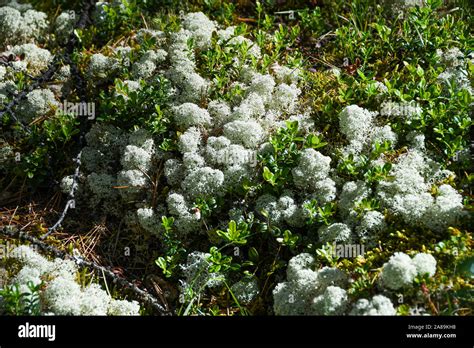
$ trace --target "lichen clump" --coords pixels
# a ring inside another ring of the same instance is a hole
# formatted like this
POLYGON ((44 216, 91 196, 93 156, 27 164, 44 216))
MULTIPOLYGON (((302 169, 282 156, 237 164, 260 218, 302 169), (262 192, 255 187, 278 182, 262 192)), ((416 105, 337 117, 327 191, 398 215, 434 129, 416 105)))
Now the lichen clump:
POLYGON ((22 293, 39 296, 41 311, 42 315, 139 315, 140 305, 135 301, 117 300, 113 298, 97 284, 93 283, 83 287, 77 280, 78 268, 74 261, 58 259, 50 261, 29 247, 24 245, 14 248, 10 257, 20 263, 21 268, 11 280, 12 284, 17 285, 22 293), (39 294, 31 294, 30 285, 36 286, 41 285, 39 294))

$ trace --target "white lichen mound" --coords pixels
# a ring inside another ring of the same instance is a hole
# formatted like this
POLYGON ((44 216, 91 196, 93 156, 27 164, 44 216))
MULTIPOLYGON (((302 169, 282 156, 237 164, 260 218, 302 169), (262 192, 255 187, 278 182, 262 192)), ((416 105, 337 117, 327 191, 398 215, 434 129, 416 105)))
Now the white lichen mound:
POLYGON ((87 146, 82 150, 81 167, 85 180, 80 181, 77 199, 84 206, 98 208, 105 213, 123 217, 123 210, 131 208, 135 211, 144 205, 132 206, 146 197, 147 191, 152 184, 150 177, 156 153, 156 148, 153 138, 146 130, 140 129, 130 132, 125 132, 114 126, 96 123, 86 135, 87 146))
POLYGON ((396 315, 396 310, 393 305, 390 299, 382 295, 375 295, 371 300, 363 299, 359 299, 353 306, 350 315, 373 316, 379 316, 377 315, 386 316, 392 316, 396 315))
POLYGON ((342 223, 334 223, 327 226, 323 226, 318 230, 319 238, 322 243, 350 243, 352 238, 352 233, 350 228, 346 224, 342 223))
POLYGON ((431 277, 436 273, 436 260, 429 254, 420 253, 411 258, 406 253, 398 252, 391 256, 388 262, 383 265, 381 276, 382 285, 392 290, 396 290, 411 286, 416 276, 422 276, 426 274, 431 277))
POLYGON ((181 280, 181 293, 185 295, 200 295, 207 287, 212 288, 222 284, 223 280, 225 279, 221 273, 210 272, 209 268, 211 265, 208 259, 211 254, 195 251, 188 255, 186 264, 182 264, 181 268, 185 278, 181 280))
POLYGON ((224 174, 219 170, 208 167, 203 167, 191 172, 184 180, 182 184, 182 189, 191 197, 195 198, 199 196, 205 196, 218 195, 221 191, 224 181, 224 174))
MULTIPOLYGON (((351 305, 348 295, 345 289, 348 283, 348 278, 346 274, 337 268, 324 267, 316 271, 316 260, 311 254, 303 253, 292 258, 288 264, 286 281, 278 284, 273 291, 273 297, 274 303, 273 308, 276 315, 396 315, 396 311, 390 299, 382 295, 375 295, 371 300, 360 299, 351 305)), ((403 253, 395 253, 383 267, 381 277, 383 286, 391 290, 397 290, 411 285, 416 276, 428 275, 433 276, 436 269, 436 260, 429 255, 420 253, 413 258, 403 253)))
POLYGON ((428 1, 424 0, 384 0, 383 3, 395 14, 397 14, 403 16, 410 8, 419 7, 424 7, 428 1))
POLYGON ((460 49, 456 47, 453 47, 445 51, 437 50, 437 55, 440 62, 444 69, 442 73, 438 75, 437 80, 447 89, 453 86, 455 91, 462 90, 467 90, 471 94, 473 94, 471 83, 468 76, 468 59, 460 49))
MULTIPOLYGON (((396 144, 398 139, 397 134, 393 131, 389 125, 378 126, 376 118, 378 114, 355 105, 351 105, 344 108, 339 114, 339 124, 341 133, 345 135, 348 143, 342 150, 342 158, 346 158, 349 156, 353 156, 356 163, 362 159, 361 155, 367 156, 377 143, 381 144, 388 140, 392 149, 396 144)), ((385 108, 381 110, 384 112, 385 108)))
POLYGON ((192 103, 184 103, 179 106, 174 108, 174 119, 178 127, 188 128, 194 126, 209 126, 211 122, 210 114, 206 110, 201 108, 197 105, 192 103))
POLYGON ((249 148, 254 148, 261 143, 264 138, 264 130, 258 122, 250 120, 251 121, 241 121, 237 120, 237 121, 230 122, 225 125, 223 130, 224 136, 231 140, 232 142, 243 145, 249 148))
POLYGON ((365 181, 358 180, 360 181, 348 181, 343 184, 342 190, 339 196, 339 200, 338 205, 341 210, 343 218, 348 222, 352 222, 356 221, 358 214, 356 208, 363 200, 368 198, 371 195, 372 191, 365 181))
POLYGON ((313 256, 306 253, 302 253, 292 258, 289 262, 287 270, 287 281, 278 284, 273 291, 274 304, 273 308, 276 315, 336 315, 344 312, 347 304, 347 296, 344 288, 347 282, 347 276, 341 271, 335 268, 325 267, 319 270, 315 270, 316 262, 313 256))
POLYGON ((381 275, 381 278, 384 285, 389 288, 395 290, 411 285, 417 274, 417 270, 415 266, 414 266, 410 257, 404 253, 398 252, 391 256, 388 262, 384 264, 381 275))
POLYGON ((100 53, 94 54, 91 57, 87 73, 93 83, 97 83, 108 79, 112 77, 114 73, 118 70, 119 66, 117 59, 110 57, 105 56, 100 53))
POLYGON ((132 145, 126 145, 125 149, 121 159, 121 163, 124 168, 138 169, 145 172, 150 169, 152 153, 141 147, 136 146, 132 145))
POLYGON ((24 59, 12 63, 15 68, 19 70, 26 71, 34 75, 38 74, 42 71, 46 70, 53 59, 53 55, 47 50, 39 47, 31 43, 27 43, 29 44, 24 44, 15 46, 7 53, 11 53, 15 55, 24 57, 24 59))
POLYGON ((232 293, 235 297, 239 303, 245 305, 251 303, 259 294, 259 288, 257 280, 254 276, 250 278, 245 278, 238 282, 232 285, 231 288, 232 293))
POLYGON ((161 216, 155 212, 153 208, 147 207, 145 208, 138 208, 137 213, 138 223, 147 231, 152 234, 159 235, 162 231, 161 216))
POLYGON ((370 132, 373 120, 375 114, 356 105, 350 105, 343 109, 343 110, 339 115, 339 123, 341 132, 350 140, 357 140, 363 138, 370 132))
POLYGON ((211 38, 212 34, 216 29, 216 25, 214 21, 209 20, 207 16, 201 12, 197 12, 195 13, 189 13, 185 15, 182 24, 184 29, 188 30, 192 33, 191 36, 194 40, 195 46, 201 50, 208 48, 211 42, 211 38))
POLYGON ((39 292, 39 297, 42 313, 57 315, 139 315, 140 305, 135 301, 115 300, 97 284, 93 283, 83 287, 76 281, 78 269, 75 263, 70 260, 57 259, 50 261, 28 246, 22 245, 15 248, 9 256, 20 263, 21 269, 11 280, 11 284, 17 284, 22 292, 30 293, 27 283, 31 282, 35 285, 41 285, 39 292))
POLYGON ((49 114, 54 114, 56 108, 59 104, 56 100, 55 95, 48 89, 35 89, 27 94, 26 99, 20 103, 19 108, 19 114, 24 122, 30 122, 34 119, 38 117, 46 116, 49 114))
POLYGON ((320 295, 314 299, 312 305, 312 309, 315 315, 342 315, 346 310, 348 303, 348 298, 347 294, 345 290, 339 287, 333 286, 328 286, 322 295, 320 295))
POLYGON ((361 218, 360 223, 356 228, 356 233, 362 242, 365 242, 372 245, 378 242, 378 239, 387 226, 384 215, 380 212, 375 210, 366 211, 361 218))
POLYGON ((424 217, 423 222, 424 225, 436 231, 441 231, 450 226, 455 226, 459 221, 465 215, 462 195, 451 186, 446 184, 444 184, 438 187, 437 194, 434 199, 434 203, 427 211, 424 217))
POLYGON ((199 223, 200 217, 197 213, 193 211, 190 205, 183 195, 173 192, 167 197, 167 206, 169 214, 175 217, 175 226, 179 232, 185 235, 192 232, 196 232, 200 227, 199 223))
POLYGON ((77 20, 75 11, 65 11, 60 14, 56 19, 54 25, 56 35, 61 42, 66 42, 72 33, 77 20))
POLYGON ((413 257, 412 261, 417 270, 417 273, 420 275, 428 274, 428 276, 433 277, 436 272, 436 267, 437 263, 435 258, 432 255, 424 253, 418 253, 413 257))
POLYGON ((336 192, 335 182, 327 176, 329 175, 331 158, 323 155, 319 152, 310 148, 302 151, 298 164, 292 171, 293 180, 296 187, 307 192, 317 194, 319 199, 323 203, 334 199, 336 192))
POLYGON ((29 9, 22 13, 18 9, 8 6, 0 7, 0 45, 3 46, 34 42, 42 39, 45 35, 49 26, 49 22, 45 13, 29 9))
POLYGON ((293 196, 292 192, 286 192, 279 198, 269 194, 264 194, 257 198, 255 205, 255 212, 260 215, 267 216, 274 223, 280 223, 285 222, 291 226, 296 226, 300 227, 304 225, 305 220, 307 216, 302 206, 297 204, 293 196))
MULTIPOLYGON (((348 295, 345 289, 348 283, 348 278, 346 274, 337 268, 324 267, 316 271, 316 260, 311 254, 303 253, 294 257, 289 261, 287 269, 287 281, 278 284, 273 291, 274 309, 276 315, 342 315, 346 314, 355 315, 396 315, 396 311, 391 300, 382 295, 375 295, 371 300, 360 299, 351 306, 348 295)), ((382 285, 391 290, 398 290, 402 288, 411 286, 416 276, 433 276, 436 270, 436 261, 431 255, 420 253, 411 258, 403 253, 395 253, 383 266, 381 276, 382 285)))
POLYGON ((145 52, 137 62, 133 64, 132 69, 132 75, 134 79, 148 79, 153 75, 159 64, 165 61, 167 56, 167 52, 162 49, 155 50, 157 51, 151 50, 145 52))
POLYGON ((455 224, 464 216, 462 197, 454 188, 446 184, 437 187, 437 195, 433 196, 432 191, 433 184, 440 179, 455 175, 451 172, 441 169, 440 165, 427 157, 424 153, 417 150, 411 150, 399 157, 396 163, 394 163, 390 172, 390 179, 380 181, 376 193, 383 203, 394 215, 398 216, 406 223, 410 225, 417 225, 429 228, 440 233, 446 228, 455 224))

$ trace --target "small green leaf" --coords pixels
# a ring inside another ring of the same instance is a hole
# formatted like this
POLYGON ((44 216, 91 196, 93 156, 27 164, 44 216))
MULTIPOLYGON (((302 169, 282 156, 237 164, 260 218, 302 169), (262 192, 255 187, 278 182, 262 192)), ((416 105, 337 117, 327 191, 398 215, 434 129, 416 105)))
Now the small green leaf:
POLYGON ((298 130, 298 121, 286 121, 287 128, 291 131, 293 131, 294 132, 298 130))
POLYGON ((251 247, 249 250, 248 255, 250 260, 256 263, 257 262, 259 258, 259 254, 255 247, 251 247))
POLYGON ((367 80, 367 78, 364 73, 360 70, 358 68, 357 73, 361 78, 363 80, 367 80))
POLYGON ((269 167, 264 167, 263 174, 264 179, 271 184, 274 185, 274 174, 267 168, 269 167))
POLYGON ((420 77, 422 77, 424 75, 424 71, 421 67, 421 66, 418 65, 416 69, 416 74, 420 77))

